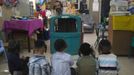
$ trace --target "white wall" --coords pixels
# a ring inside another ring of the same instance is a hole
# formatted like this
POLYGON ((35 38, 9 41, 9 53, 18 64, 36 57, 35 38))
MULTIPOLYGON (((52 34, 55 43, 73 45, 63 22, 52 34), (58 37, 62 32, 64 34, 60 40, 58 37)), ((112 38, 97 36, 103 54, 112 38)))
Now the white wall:
POLYGON ((28 0, 33 2, 34 9, 36 9, 35 2, 35 0, 28 0))
POLYGON ((87 3, 90 15, 92 15, 92 10, 93 4, 93 0, 87 0, 87 3))
POLYGON ((93 11, 99 11, 99 1, 98 0, 94 0, 93 5, 93 11))
POLYGON ((25 16, 29 16, 30 15, 30 11, 29 0, 19 0, 20 2, 18 6, 16 7, 14 8, 16 9, 12 8, 12 9, 15 15, 25 16))

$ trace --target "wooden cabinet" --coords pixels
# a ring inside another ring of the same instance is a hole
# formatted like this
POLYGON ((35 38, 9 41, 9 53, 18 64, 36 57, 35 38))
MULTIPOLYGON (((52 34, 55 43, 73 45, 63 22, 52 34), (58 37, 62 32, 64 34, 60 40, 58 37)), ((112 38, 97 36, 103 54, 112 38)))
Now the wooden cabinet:
MULTIPOLYGON (((116 29, 118 30, 114 29, 113 30, 113 26, 114 24, 112 23, 117 21, 113 21, 115 17, 113 19, 113 16, 110 16, 109 23, 109 31, 108 29, 109 37, 108 38, 112 44, 112 49, 113 53, 115 53, 117 55, 122 55, 120 56, 124 55, 122 56, 127 55, 128 55, 128 50, 130 50, 131 46, 130 48, 131 39, 134 35, 134 31, 128 30, 124 30, 116 29)), ((124 22, 123 19, 122 22, 124 22)), ((127 25, 129 25, 128 23, 127 25)))

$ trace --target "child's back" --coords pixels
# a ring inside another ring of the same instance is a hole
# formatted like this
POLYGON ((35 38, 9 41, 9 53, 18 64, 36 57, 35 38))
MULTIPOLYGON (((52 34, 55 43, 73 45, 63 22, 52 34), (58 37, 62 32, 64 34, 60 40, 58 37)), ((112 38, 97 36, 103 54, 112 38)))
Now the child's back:
POLYGON ((68 54, 63 52, 64 53, 58 52, 56 52, 56 53, 52 55, 52 66, 53 68, 52 75, 70 75, 71 71, 70 73, 70 66, 74 65, 73 64, 73 62, 71 58, 71 55, 68 54))
POLYGON ((117 75, 118 73, 118 69, 117 65, 118 67, 117 56, 113 54, 101 54, 103 55, 99 55, 98 60, 98 66, 99 70, 98 71, 98 75, 117 75))
POLYGON ((46 60, 45 56, 41 56, 35 55, 36 56, 32 56, 29 61, 28 66, 29 64, 29 75, 50 75, 50 66, 47 59, 46 60))
POLYGON ((83 43, 80 47, 79 51, 80 49, 80 54, 82 54, 82 56, 78 59, 77 63, 77 67, 78 75, 96 75, 96 61, 92 54, 93 52, 93 51, 89 44, 88 43, 83 43))
POLYGON ((96 63, 95 59, 91 56, 84 56, 78 59, 80 60, 77 61, 78 71, 78 75, 95 75, 96 73, 96 63))
POLYGON ((65 41, 61 39, 57 39, 59 40, 56 40, 55 44, 55 48, 57 52, 53 54, 51 59, 52 65, 52 75, 71 75, 71 71, 70 68, 73 64, 73 59, 72 61, 71 55, 68 54, 64 52, 64 49, 67 47, 65 41))
POLYGON ((18 54, 8 52, 7 54, 8 62, 9 72, 10 70, 11 75, 14 75, 12 74, 16 71, 22 71, 21 58, 20 60, 19 55, 16 55, 18 54))
POLYGON ((19 56, 19 45, 16 41, 12 40, 10 42, 9 40, 8 49, 7 55, 8 63, 9 70, 11 74, 12 75, 13 75, 15 71, 22 71, 22 64, 21 60, 19 56))
POLYGON ((111 48, 111 45, 109 41, 107 40, 101 40, 99 44, 99 49, 100 55, 98 57, 98 67, 99 71, 98 69, 98 75, 117 75, 118 73, 118 63, 117 56, 114 54, 110 52, 111 48))
POLYGON ((37 48, 33 51, 34 53, 34 54, 29 60, 28 67, 29 65, 29 75, 50 75, 50 66, 48 61, 44 55, 45 50, 48 49, 45 47, 47 46, 43 44, 45 43, 41 40, 37 40, 35 43, 35 48, 37 48))

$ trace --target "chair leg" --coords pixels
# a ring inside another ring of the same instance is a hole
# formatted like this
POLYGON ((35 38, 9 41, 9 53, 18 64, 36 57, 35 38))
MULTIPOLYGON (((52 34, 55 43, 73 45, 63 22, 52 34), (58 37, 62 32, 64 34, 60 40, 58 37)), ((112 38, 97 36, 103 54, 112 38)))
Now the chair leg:
POLYGON ((94 45, 95 47, 96 49, 99 43, 100 37, 97 37, 97 38, 94 45))

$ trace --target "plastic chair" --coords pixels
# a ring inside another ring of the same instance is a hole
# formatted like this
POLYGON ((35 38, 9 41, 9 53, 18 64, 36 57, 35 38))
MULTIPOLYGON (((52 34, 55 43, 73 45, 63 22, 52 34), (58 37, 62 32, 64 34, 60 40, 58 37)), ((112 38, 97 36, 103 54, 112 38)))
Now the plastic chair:
POLYGON ((134 37, 132 37, 130 47, 131 47, 128 52, 128 57, 131 57, 134 53, 133 54, 134 50, 133 52, 134 46, 134 37))

